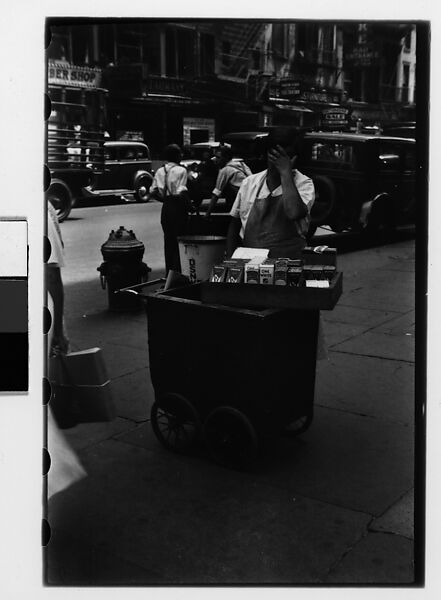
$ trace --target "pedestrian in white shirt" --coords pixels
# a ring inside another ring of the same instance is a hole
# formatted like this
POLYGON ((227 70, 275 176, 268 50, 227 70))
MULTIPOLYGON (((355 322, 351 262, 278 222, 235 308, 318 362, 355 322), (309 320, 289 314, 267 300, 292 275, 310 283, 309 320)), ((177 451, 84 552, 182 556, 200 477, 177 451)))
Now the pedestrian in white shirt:
POLYGON ((174 143, 165 148, 165 164, 156 171, 150 191, 149 197, 162 202, 161 223, 164 235, 164 247, 166 276, 170 270, 181 272, 181 267, 179 253, 178 237, 186 233, 189 212, 192 208, 187 188, 187 170, 179 164, 182 158, 182 153, 180 147, 174 143))
POLYGON ((240 187, 245 178, 252 174, 250 169, 243 160, 233 158, 233 154, 231 148, 227 146, 221 146, 216 150, 215 155, 216 162, 220 169, 217 178, 215 186, 212 192, 210 204, 204 216, 209 217, 211 213, 214 209, 219 198, 224 197, 227 205, 227 209, 230 210, 234 202, 240 187))
MULTIPOLYGON (((48 335, 47 349, 49 358, 68 352, 69 344, 64 328, 64 290, 61 275, 61 269, 64 265, 64 247, 56 211, 49 201, 47 207, 47 236, 49 243, 49 255, 46 265, 46 280, 48 296, 48 305, 51 315, 51 325, 48 335)), ((48 499, 85 477, 86 473, 79 459, 62 432, 58 427, 52 412, 51 401, 48 406, 47 419, 47 444, 50 457, 50 467, 47 477, 47 491, 48 499)))

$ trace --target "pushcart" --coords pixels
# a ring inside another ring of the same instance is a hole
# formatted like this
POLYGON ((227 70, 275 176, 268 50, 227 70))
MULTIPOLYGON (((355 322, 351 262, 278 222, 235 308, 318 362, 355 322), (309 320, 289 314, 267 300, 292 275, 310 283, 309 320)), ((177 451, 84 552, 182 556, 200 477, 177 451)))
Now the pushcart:
POLYGON ((148 283, 138 290, 146 305, 151 380, 155 393, 155 400, 151 410, 151 425, 156 436, 165 447, 179 453, 189 452, 203 440, 212 458, 228 467, 243 467, 255 459, 263 438, 289 429, 294 436, 307 430, 313 420, 313 409, 319 315, 319 309, 288 310, 281 308, 230 306, 202 301, 204 286, 203 282, 165 291, 152 292, 148 283))

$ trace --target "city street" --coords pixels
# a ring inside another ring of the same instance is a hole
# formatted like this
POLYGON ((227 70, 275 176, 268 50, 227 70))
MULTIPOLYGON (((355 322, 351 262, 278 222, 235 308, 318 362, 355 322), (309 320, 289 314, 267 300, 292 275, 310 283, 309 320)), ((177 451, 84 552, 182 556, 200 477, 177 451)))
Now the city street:
POLYGON ((269 443, 255 465, 244 473, 219 467, 202 452, 189 457, 173 454, 161 446, 151 430, 149 413, 154 397, 149 375, 146 318, 144 312, 116 313, 107 310, 107 292, 101 289, 97 268, 103 260, 99 248, 113 228, 132 229, 146 248, 144 260, 152 268, 151 279, 164 275, 162 233, 159 222, 160 203, 77 208, 61 226, 67 262, 63 271, 66 299, 66 324, 74 351, 99 345, 103 350, 112 381, 118 417, 110 423, 82 424, 65 432, 79 453, 89 476, 49 501, 49 518, 53 536, 47 551, 47 575, 49 584, 81 585, 260 584, 308 585, 319 584, 411 584, 414 580, 414 344, 414 241, 410 235, 401 235, 388 245, 367 248, 356 241, 338 255, 338 269, 343 272, 343 294, 334 311, 322 312, 329 358, 317 364, 314 423, 299 439, 278 438, 269 443))

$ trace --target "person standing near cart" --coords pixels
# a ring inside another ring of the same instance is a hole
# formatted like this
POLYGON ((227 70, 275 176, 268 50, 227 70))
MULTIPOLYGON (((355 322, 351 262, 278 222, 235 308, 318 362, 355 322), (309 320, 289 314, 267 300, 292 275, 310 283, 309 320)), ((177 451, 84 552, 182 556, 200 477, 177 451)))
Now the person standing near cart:
POLYGON ((300 172, 295 167, 302 137, 298 130, 291 128, 274 128, 269 134, 267 140, 267 170, 247 177, 242 183, 230 213, 232 217, 227 236, 227 258, 232 255, 237 246, 242 245, 246 247, 269 249, 269 257, 300 258, 302 249, 305 247, 310 218, 310 213, 315 197, 314 185, 311 179, 300 172))
POLYGON ((182 153, 180 147, 174 143, 165 147, 165 164, 156 171, 150 191, 149 197, 162 202, 161 221, 164 237, 164 247, 166 275, 172 270, 181 273, 181 267, 179 253, 178 237, 186 232, 189 212, 192 209, 187 187, 187 170, 179 164, 182 158, 182 153))
POLYGON ((217 149, 215 154, 216 160, 219 170, 215 186, 212 192, 210 203, 204 216, 208 218, 214 209, 219 198, 223 196, 226 202, 228 210, 231 210, 239 189, 244 179, 252 174, 251 170, 242 160, 233 158, 232 149, 228 146, 222 146, 217 149))

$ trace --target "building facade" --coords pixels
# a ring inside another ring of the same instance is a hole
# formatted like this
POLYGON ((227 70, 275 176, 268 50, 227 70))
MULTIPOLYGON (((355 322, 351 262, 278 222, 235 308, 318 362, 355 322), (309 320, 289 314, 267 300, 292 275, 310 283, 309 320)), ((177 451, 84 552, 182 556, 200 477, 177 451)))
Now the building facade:
POLYGON ((414 106, 415 66, 415 28, 408 25, 278 21, 270 22, 243 20, 183 21, 172 23, 161 20, 117 21, 84 21, 51 24, 52 40, 48 50, 48 59, 102 69, 102 86, 108 89, 108 131, 112 138, 136 137, 148 142, 154 156, 169 142, 184 144, 219 139, 225 133, 278 125, 297 125, 326 129, 350 128, 358 118, 367 123, 399 119, 401 108, 414 106))

